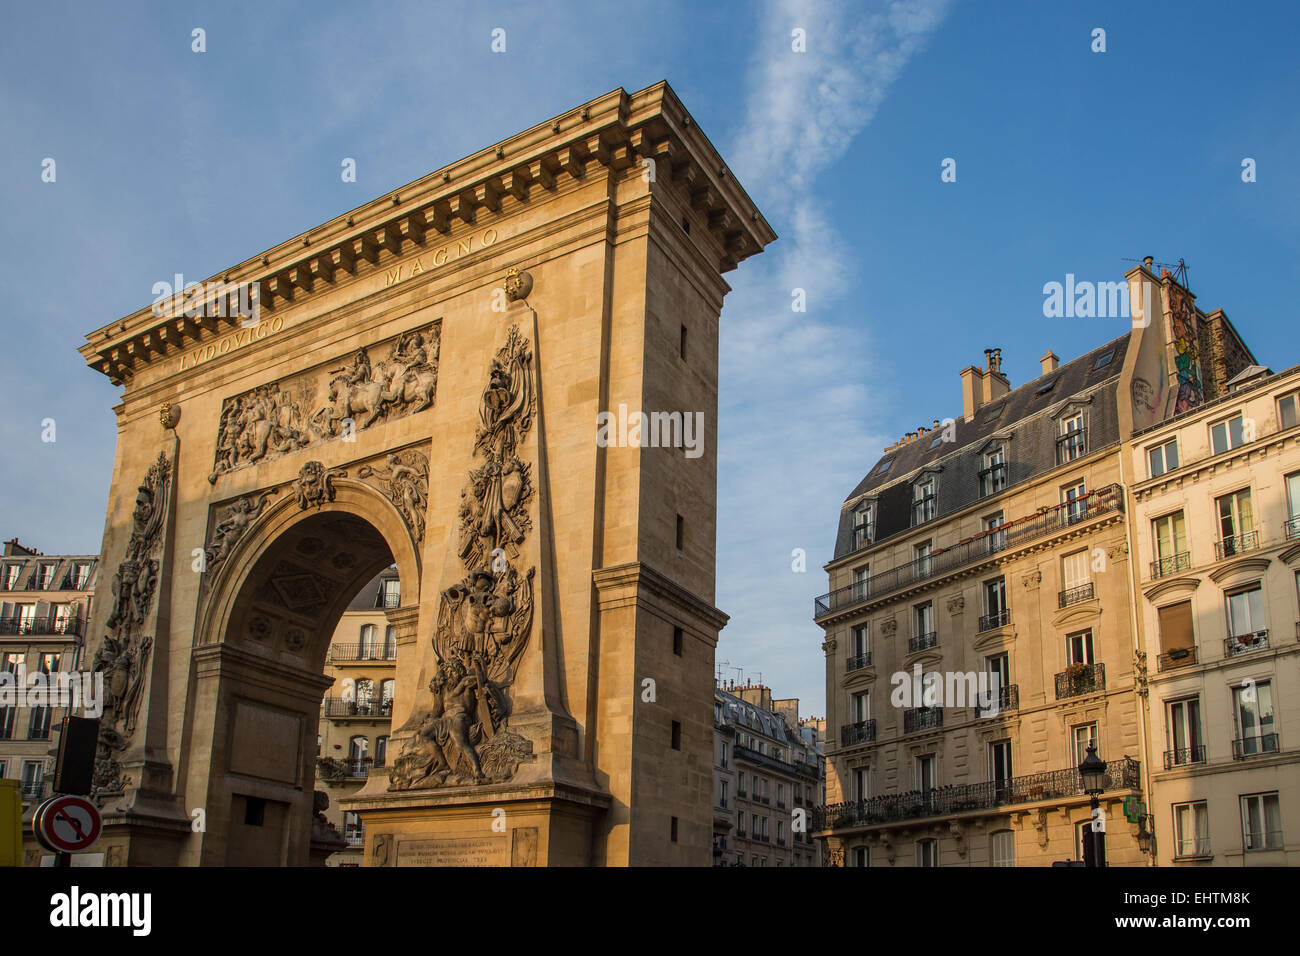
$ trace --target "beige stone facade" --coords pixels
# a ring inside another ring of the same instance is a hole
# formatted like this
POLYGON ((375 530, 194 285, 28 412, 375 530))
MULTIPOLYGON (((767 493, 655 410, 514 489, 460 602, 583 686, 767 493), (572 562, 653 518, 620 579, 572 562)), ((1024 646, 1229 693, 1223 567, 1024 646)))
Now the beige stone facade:
POLYGON ((1244 372, 1220 399, 1134 435, 1127 462, 1132 477, 1135 562, 1146 679, 1142 694, 1157 862, 1162 865, 1213 866, 1300 865, 1300 685, 1300 418, 1300 368, 1274 374, 1256 366, 1244 372))
POLYGON ((131 661, 129 691, 111 707, 102 744, 101 792, 111 813, 103 841, 122 863, 283 864, 309 860, 316 733, 329 642, 350 599, 382 568, 396 566, 402 603, 384 614, 396 631, 397 661, 389 766, 338 807, 361 816, 366 865, 709 864, 714 643, 727 617, 714 607, 718 315, 728 287, 721 276, 775 236, 668 86, 660 84, 633 95, 616 90, 237 264, 217 280, 256 287, 261 316, 177 314, 198 299, 163 302, 90 333, 81 354, 124 389, 91 645, 108 635, 131 661), (701 414, 706 429, 699 455, 650 443, 596 441, 599 413, 619 409, 701 414), (190 828, 193 809, 205 811, 205 831, 190 828))

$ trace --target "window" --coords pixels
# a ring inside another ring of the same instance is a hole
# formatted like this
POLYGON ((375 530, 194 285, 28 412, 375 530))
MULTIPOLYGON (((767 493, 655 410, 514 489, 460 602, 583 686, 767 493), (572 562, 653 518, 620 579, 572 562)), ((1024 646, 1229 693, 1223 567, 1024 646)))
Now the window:
POLYGON ((991 692, 997 695, 998 705, 1007 697, 1007 689, 1010 685, 1009 666, 1009 656, 1006 652, 986 656, 986 670, 989 676, 989 688, 991 692))
POLYGON ((671 721, 671 749, 680 751, 681 747, 681 723, 678 721, 671 721))
POLYGON ((1277 399, 1278 413, 1278 424, 1279 430, 1295 426, 1300 419, 1300 394, 1291 394, 1277 399))
POLYGON ((377 627, 373 624, 365 624, 360 628, 358 658, 368 660, 377 658, 377 627))
POLYGON ((999 830, 992 832, 989 836, 989 865, 993 867, 1015 867, 1015 849, 1014 832, 1010 830, 999 830))
POLYGON ((1092 597, 1088 550, 1084 549, 1065 555, 1062 559, 1062 570, 1063 592, 1061 604, 1062 607, 1079 600, 1085 600, 1092 597))
POLYGON ((396 658, 396 628, 392 625, 387 625, 385 629, 383 649, 383 658, 387 660, 392 660, 396 658))
POLYGON ((383 768, 386 764, 386 752, 389 739, 388 735, 383 735, 376 738, 374 753, 374 766, 383 768))
POLYGON ((395 691, 395 679, 383 679, 380 685, 382 706, 384 715, 390 714, 395 691))
POLYGON ((1200 801, 1173 805, 1174 831, 1174 857, 1194 857, 1210 855, 1209 826, 1208 807, 1206 801, 1200 801))
POLYGON ((720 782, 720 800, 719 807, 725 809, 728 805, 729 783, 726 779, 720 782))
POLYGON ((981 630, 1004 626, 1009 620, 1009 610, 1007 604, 1007 597, 1005 577, 1001 576, 984 583, 983 587, 986 616, 985 625, 981 630))
POLYGON ((872 540, 873 531, 872 520, 872 508, 870 502, 864 502, 853 511, 853 544, 855 548, 864 546, 872 540))
POLYGON ((679 513, 676 517, 676 547, 678 551, 683 550, 684 546, 684 519, 679 513))
POLYGON ((720 764, 723 769, 727 768, 729 764, 729 746, 724 740, 720 745, 721 749, 720 754, 720 764))
POLYGON ((1041 395, 1046 394, 1053 389, 1059 376, 1057 376, 1050 379, 1043 384, 1035 391, 1035 395, 1041 395))
POLYGON ((1007 467, 1005 457, 1005 447, 1000 444, 984 453, 983 460, 983 469, 979 472, 980 495, 984 497, 997 493, 1005 489, 1007 485, 1007 467))
POLYGON ((859 867, 865 868, 870 866, 870 847, 860 846, 852 849, 852 866, 859 867))
POLYGON ((865 565, 861 567, 854 569, 852 573, 853 595, 854 601, 863 600, 869 595, 869 565, 865 565))
POLYGON ((30 797, 35 797, 41 793, 43 781, 43 762, 27 760, 22 763, 21 787, 24 795, 30 797))
POLYGON ((4 590, 15 590, 23 568, 23 564, 19 563, 12 563, 5 566, 4 571, 4 590))
POLYGON ((930 754, 920 755, 915 758, 916 788, 924 793, 934 789, 936 785, 936 754, 930 754))
POLYGON ((1253 507, 1249 488, 1216 498, 1216 507, 1219 523, 1220 539, 1218 549, 1220 558, 1226 558, 1255 547, 1253 507))
POLYGON ((1179 511, 1156 519, 1152 523, 1153 550, 1155 557, 1153 568, 1153 577, 1159 577, 1187 569, 1190 565, 1185 522, 1183 512, 1179 511))
MULTIPOLYGON (((738 779, 737 794, 741 797, 747 797, 748 793, 746 789, 746 773, 742 771, 738 773, 738 779)), ((741 823, 743 828, 743 817, 741 823)))
POLYGON ((1087 506, 1086 495, 1087 497, 1086 481, 1081 480, 1074 484, 1066 486, 1061 489, 1061 503, 1066 506, 1067 518, 1068 523, 1074 523, 1086 517, 1087 506))
POLYGON ((670 819, 670 838, 671 842, 676 843, 678 840, 678 817, 672 816, 670 819))
POLYGON ((983 519, 984 531, 988 533, 986 539, 988 549, 990 553, 1003 550, 1006 546, 1006 530, 1000 530, 1005 523, 1004 512, 998 512, 983 519))
POLYGON ((352 737, 349 742, 348 760, 354 762, 359 762, 368 756, 369 741, 366 736, 358 735, 352 737))
POLYGON ((1284 481, 1286 491, 1288 510, 1288 518, 1285 529, 1286 538, 1289 539, 1300 536, 1300 471, 1285 476, 1284 481))
POLYGON ((682 359, 686 359, 687 339, 688 329, 683 323, 680 327, 679 350, 679 355, 682 359))
POLYGON ((1078 664, 1090 665, 1094 663, 1093 654, 1093 642, 1091 628, 1067 635, 1067 663, 1071 665, 1078 664))
POLYGON ((13 606, 16 613, 19 634, 28 634, 34 631, 36 623, 36 605, 32 603, 21 603, 13 606))
POLYGON ((381 600, 383 608, 395 608, 400 606, 400 581, 394 577, 381 582, 381 600))
POLYGON ((1084 413, 1080 411, 1071 416, 1060 420, 1059 425, 1059 437, 1057 441, 1057 464, 1062 464, 1080 459, 1086 452, 1086 434, 1084 413))
POLYGON ((852 795, 853 799, 861 801, 868 799, 870 795, 869 780, 869 768, 866 766, 852 769, 852 795))
POLYGON ((991 742, 988 746, 989 754, 989 780, 998 784, 1007 784, 1013 776, 1012 767, 1012 750, 1010 738, 991 742))
POLYGON ((1168 702, 1167 709, 1168 743, 1169 753, 1165 762, 1167 768, 1180 765, 1202 762, 1206 759, 1202 742, 1199 698, 1192 697, 1168 702))
POLYGON ((1248 851, 1259 850, 1280 849, 1283 845, 1279 797, 1277 792, 1244 795, 1240 798, 1243 835, 1243 849, 1248 851))
POLYGON ((1177 439, 1149 448, 1147 452, 1149 469, 1149 477, 1154 478, 1176 469, 1179 465, 1177 439))
POLYGON ((894 459, 889 457, 888 459, 884 459, 877 464, 874 472, 877 477, 882 476, 888 472, 892 466, 894 459))
POLYGON ((916 845, 917 863, 917 867, 938 867, 937 841, 934 839, 924 839, 917 841, 916 845))
POLYGON ((1264 682, 1238 687, 1233 690, 1235 731, 1234 756, 1239 758, 1278 751, 1278 739, 1274 731, 1274 714, 1270 682, 1264 682))
POLYGON ((1096 371, 1108 365, 1111 361, 1114 354, 1114 349, 1099 356, 1094 363, 1092 367, 1092 371, 1096 371))
POLYGON ((936 483, 934 477, 927 477, 917 481, 913 486, 912 507, 913 524, 918 525, 935 518, 935 489, 936 483))
POLYGON ((862 666, 866 666, 870 654, 869 625, 861 625, 851 628, 851 642, 850 646, 851 654, 862 666))
POLYGON ((41 564, 39 570, 39 590, 49 590, 53 588, 55 575, 58 565, 53 563, 41 564))
POLYGON ((931 601, 913 607, 913 637, 909 647, 910 652, 934 646, 936 639, 933 604, 931 601))
POLYGON ((67 634, 72 627, 76 618, 77 605, 64 603, 54 605, 55 615, 55 634, 67 634))
POLYGON ((683 653, 683 629, 680 627, 674 627, 673 632, 673 640, 672 644, 673 654, 680 657, 683 653))
POLYGON ((930 557, 932 549, 932 544, 929 540, 925 542, 915 545, 913 549, 915 570, 918 577, 925 577, 933 574, 933 563, 930 557))
POLYGON ((362 715, 369 715, 373 701, 374 691, 374 685, 372 680, 368 678, 363 678, 355 681, 355 695, 356 713, 362 715))
POLYGON ((1212 453, 1217 455, 1241 446, 1244 442, 1244 424, 1242 415, 1239 413, 1231 418, 1212 425, 1210 429, 1211 437, 1212 453))
POLYGON ((1071 736, 1073 749, 1072 760, 1073 765, 1076 766, 1086 758, 1089 745, 1095 746, 1100 757, 1100 746, 1097 735, 1097 726, 1095 722, 1077 725, 1071 727, 1071 736))
POLYGON ((83 590, 87 588, 89 580, 90 568, 90 563, 76 563, 73 574, 72 589, 83 590))
POLYGON ((362 843, 364 837, 360 814, 356 811, 344 811, 344 839, 348 844, 355 845, 362 843))
POLYGON ((1162 607, 1157 609, 1161 655, 1171 655, 1171 660, 1184 660, 1190 656, 1195 646, 1191 601, 1184 601, 1162 607))
POLYGON ((851 723, 860 723, 870 719, 870 691, 862 691, 852 694, 850 705, 851 723))
POLYGON ((1232 656, 1252 647, 1258 635, 1266 635, 1267 631, 1261 585, 1256 583, 1250 586, 1226 593, 1225 602, 1227 628, 1229 640, 1228 653, 1232 656))

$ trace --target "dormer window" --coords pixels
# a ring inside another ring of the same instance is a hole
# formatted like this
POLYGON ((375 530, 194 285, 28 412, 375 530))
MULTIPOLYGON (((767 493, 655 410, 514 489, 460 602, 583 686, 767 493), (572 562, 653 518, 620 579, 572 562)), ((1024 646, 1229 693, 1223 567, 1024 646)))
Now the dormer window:
POLYGON ((1081 409, 1059 419, 1059 436, 1057 440, 1057 465, 1074 461, 1082 457, 1086 452, 1086 434, 1085 413, 1081 409))
POLYGON ((19 563, 12 563, 5 566, 3 583, 5 590, 15 590, 23 569, 23 564, 19 563))
POLYGON ((863 547, 871 541, 873 536, 872 507, 871 502, 863 502, 853 511, 853 548, 863 547))
POLYGON ((983 456, 983 467, 979 474, 980 494, 982 498, 1003 491, 1007 485, 1007 474, 1006 451, 1005 445, 997 444, 986 450, 983 456))
POLYGON ((936 479, 932 475, 919 478, 913 486, 912 509, 913 525, 919 525, 934 518, 936 511, 936 479))

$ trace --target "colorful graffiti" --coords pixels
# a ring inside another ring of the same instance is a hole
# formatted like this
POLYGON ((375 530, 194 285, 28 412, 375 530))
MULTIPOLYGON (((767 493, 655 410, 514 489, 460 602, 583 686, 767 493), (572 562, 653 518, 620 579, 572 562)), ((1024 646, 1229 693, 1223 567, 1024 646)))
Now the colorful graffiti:
POLYGON ((1171 333, 1174 346, 1177 387, 1174 410, 1174 415, 1196 407, 1204 402, 1204 388, 1202 380, 1195 312, 1192 295, 1175 282, 1168 282, 1171 323, 1171 333))

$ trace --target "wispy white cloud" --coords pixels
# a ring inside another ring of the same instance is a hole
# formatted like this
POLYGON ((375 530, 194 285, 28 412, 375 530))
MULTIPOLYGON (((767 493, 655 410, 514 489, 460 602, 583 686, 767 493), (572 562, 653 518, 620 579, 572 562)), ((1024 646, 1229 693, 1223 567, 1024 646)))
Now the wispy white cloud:
POLYGON ((871 430, 872 411, 888 401, 890 382, 876 377, 868 315, 870 292, 856 286, 851 253, 838 236, 832 209, 819 196, 818 179, 842 158, 875 115, 894 81, 946 16, 948 0, 906 0, 873 6, 772 0, 756 18, 769 35, 756 51, 747 80, 741 131, 728 153, 732 169, 783 237, 759 259, 739 271, 724 311, 721 370, 719 536, 719 606, 732 615, 717 656, 764 678, 780 696, 801 696, 804 712, 820 712, 825 696, 821 633, 811 620, 811 598, 826 589, 821 564, 830 559, 839 505, 887 440, 871 430), (796 547, 806 552, 806 573, 791 570, 796 547), (795 289, 805 292, 807 312, 791 310, 795 289), (803 29, 806 52, 794 52, 792 30, 803 29))

